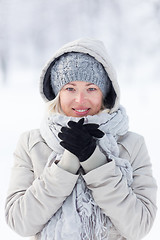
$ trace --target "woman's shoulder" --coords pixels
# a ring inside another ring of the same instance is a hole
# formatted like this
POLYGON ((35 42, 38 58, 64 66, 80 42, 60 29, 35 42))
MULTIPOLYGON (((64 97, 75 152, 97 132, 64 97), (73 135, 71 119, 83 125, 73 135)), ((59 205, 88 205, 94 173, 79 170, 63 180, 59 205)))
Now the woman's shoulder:
POLYGON ((133 152, 134 149, 138 149, 137 150, 141 148, 142 144, 144 144, 144 137, 141 135, 134 132, 129 131, 124 135, 119 137, 118 140, 118 144, 122 145, 127 151, 128 151, 129 155, 133 152))
POLYGON ((130 131, 127 132, 127 133, 122 136, 119 137, 118 141, 123 142, 127 141, 128 143, 128 140, 135 141, 136 141, 140 139, 144 139, 143 136, 137 133, 130 131))
POLYGON ((40 130, 41 129, 31 129, 33 130, 26 131, 21 134, 19 139, 19 143, 20 141, 22 145, 23 144, 27 145, 29 150, 31 150, 34 145, 40 142, 45 142, 41 135, 40 130))

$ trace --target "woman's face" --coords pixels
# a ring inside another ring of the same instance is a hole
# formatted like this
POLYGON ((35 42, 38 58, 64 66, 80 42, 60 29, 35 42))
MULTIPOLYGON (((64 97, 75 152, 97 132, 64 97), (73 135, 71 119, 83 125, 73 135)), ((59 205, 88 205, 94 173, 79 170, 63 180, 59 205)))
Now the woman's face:
POLYGON ((74 81, 67 84, 61 89, 60 94, 60 102, 62 110, 63 111, 65 115, 75 117, 81 117, 89 115, 93 115, 97 114, 100 110, 102 105, 102 100, 103 96, 101 91, 97 85, 88 82, 78 81, 74 81))

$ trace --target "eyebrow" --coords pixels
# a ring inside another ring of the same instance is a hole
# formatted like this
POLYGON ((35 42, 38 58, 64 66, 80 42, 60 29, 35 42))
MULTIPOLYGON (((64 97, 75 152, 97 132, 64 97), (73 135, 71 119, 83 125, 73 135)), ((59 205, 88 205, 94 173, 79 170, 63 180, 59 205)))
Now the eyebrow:
MULTIPOLYGON (((76 84, 71 82, 72 83, 68 83, 65 85, 69 85, 76 86, 76 84)), ((95 85, 94 83, 87 83, 86 86, 95 85)))

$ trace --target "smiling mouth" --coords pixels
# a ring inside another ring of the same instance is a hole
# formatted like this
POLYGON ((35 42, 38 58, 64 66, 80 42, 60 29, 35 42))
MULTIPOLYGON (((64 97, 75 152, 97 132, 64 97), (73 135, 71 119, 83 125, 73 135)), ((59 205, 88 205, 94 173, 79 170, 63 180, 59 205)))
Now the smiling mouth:
POLYGON ((73 110, 77 113, 84 114, 82 113, 87 113, 90 109, 91 108, 83 109, 74 109, 73 107, 73 110))
POLYGON ((80 112, 85 112, 89 110, 90 109, 74 109, 75 111, 80 112))

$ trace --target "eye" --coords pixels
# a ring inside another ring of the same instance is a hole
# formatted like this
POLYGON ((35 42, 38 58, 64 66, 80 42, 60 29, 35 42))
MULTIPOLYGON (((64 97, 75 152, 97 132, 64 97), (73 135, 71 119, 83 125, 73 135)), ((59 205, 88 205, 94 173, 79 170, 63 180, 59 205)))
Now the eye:
POLYGON ((75 91, 75 89, 71 87, 67 87, 66 90, 69 91, 75 91))
POLYGON ((97 89, 93 87, 92 88, 88 88, 88 91, 96 91, 97 89))

